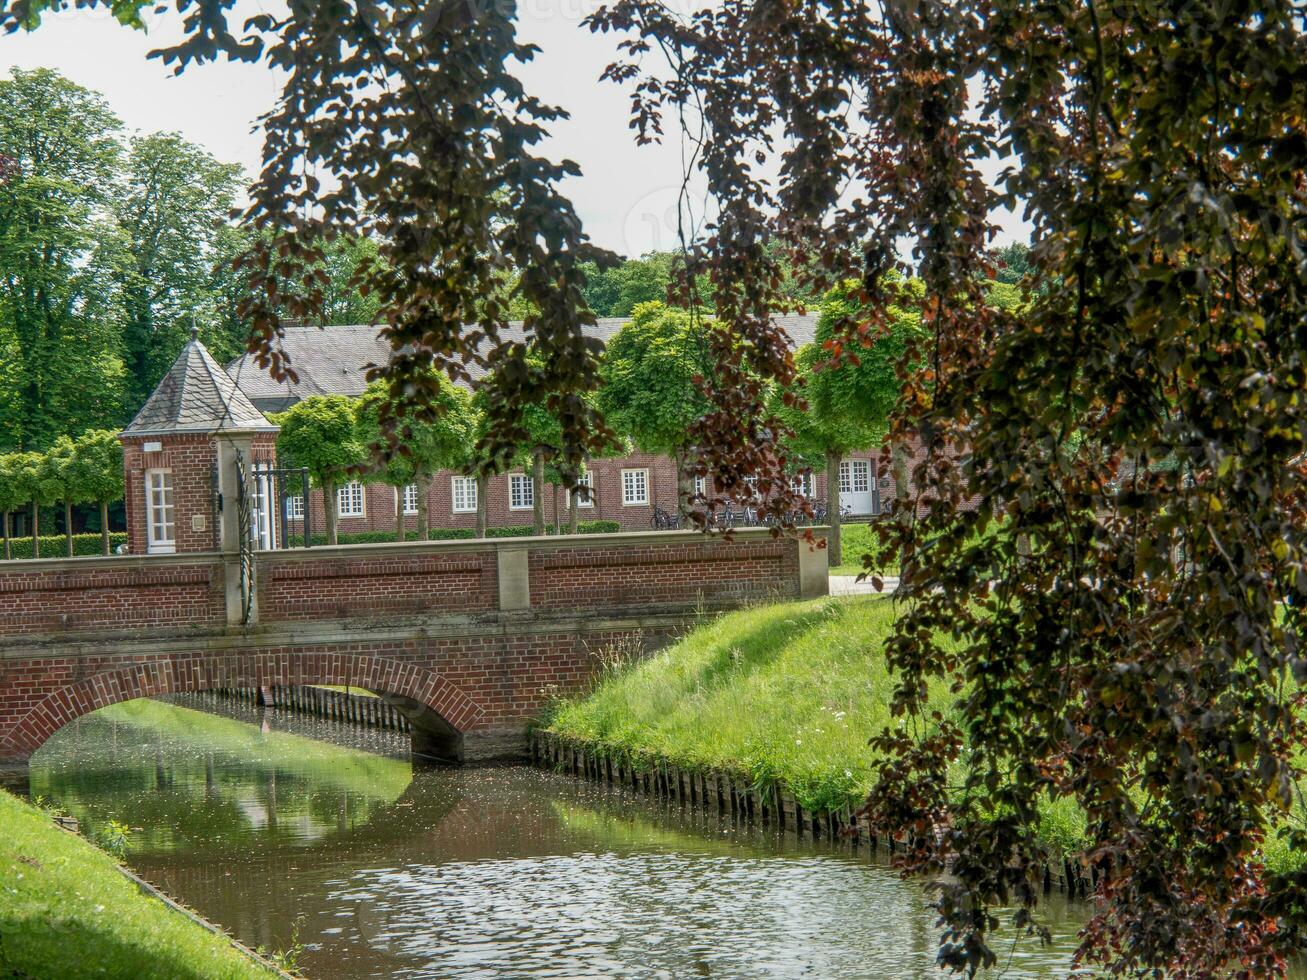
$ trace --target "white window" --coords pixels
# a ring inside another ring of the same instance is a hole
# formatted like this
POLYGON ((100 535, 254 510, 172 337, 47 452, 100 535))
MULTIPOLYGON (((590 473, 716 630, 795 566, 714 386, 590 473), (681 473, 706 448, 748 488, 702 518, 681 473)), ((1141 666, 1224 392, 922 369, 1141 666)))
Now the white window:
POLYGON ((695 476, 693 483, 693 491, 696 496, 706 497, 707 491, 707 478, 704 476, 695 476))
POLYGON ((839 471, 840 493, 868 493, 870 482, 870 467, 868 462, 864 460, 845 460, 840 463, 839 471))
POLYGON ((645 469, 625 469, 621 471, 622 477, 622 500, 624 506, 636 506, 647 505, 649 501, 648 488, 648 477, 649 471, 645 469))
POLYGON ((455 475, 452 478, 452 512, 457 513, 475 513, 478 505, 477 496, 477 482, 475 477, 455 475))
POLYGON ((577 506, 580 508, 589 508, 594 506, 594 494, 593 490, 594 484, 592 471, 587 471, 580 475, 578 481, 579 486, 583 486, 589 488, 589 493, 584 494, 576 493, 577 498, 577 506))
POLYGON ((365 513, 364 506, 365 495, 363 485, 355 480, 337 488, 337 511, 339 517, 363 517, 365 513))
POLYGON ((402 487, 402 502, 404 515, 415 515, 418 511, 418 494, 419 492, 417 484, 410 484, 402 487))
POLYGON ((170 470, 151 470, 146 473, 147 537, 148 553, 174 553, 176 548, 175 533, 175 514, 173 493, 170 470))
POLYGON ((811 472, 806 472, 792 477, 790 482, 792 491, 806 498, 812 498, 814 494, 813 487, 813 476, 811 472))
POLYGON ((286 518, 290 520, 302 520, 304 516, 304 497, 299 495, 285 497, 286 518))
POLYGON ((254 547, 260 550, 269 550, 275 548, 275 527, 274 516, 269 503, 271 499, 273 478, 266 468, 255 466, 252 477, 250 537, 254 547))
POLYGON ((510 499, 509 504, 511 510, 519 510, 532 509, 534 502, 534 489, 531 477, 523 474, 509 474, 509 481, 510 499))

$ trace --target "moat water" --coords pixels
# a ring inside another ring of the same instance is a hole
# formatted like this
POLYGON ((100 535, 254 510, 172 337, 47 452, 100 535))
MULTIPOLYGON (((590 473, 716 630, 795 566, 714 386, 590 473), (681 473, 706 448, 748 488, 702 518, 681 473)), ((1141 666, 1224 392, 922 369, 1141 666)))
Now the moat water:
MULTIPOLYGON (((32 760, 32 793, 59 803, 91 831, 110 819, 131 825, 130 866, 249 945, 276 950, 302 944, 299 966, 311 978, 778 977, 933 978, 936 934, 925 891, 879 862, 836 845, 805 841, 524 767, 442 770, 410 768, 405 737, 255 709, 193 710, 199 702, 181 698, 171 703, 137 701, 96 712, 60 731, 32 760)), ((1055 938, 1052 946, 1010 937, 1002 943, 1004 978, 1066 977, 1083 909, 1054 895, 1043 912, 1055 938)))

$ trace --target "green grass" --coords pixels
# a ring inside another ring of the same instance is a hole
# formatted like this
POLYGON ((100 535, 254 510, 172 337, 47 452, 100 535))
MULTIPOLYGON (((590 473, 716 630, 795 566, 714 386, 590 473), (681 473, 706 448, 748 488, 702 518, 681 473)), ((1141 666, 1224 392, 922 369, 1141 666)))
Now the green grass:
POLYGON ((610 676, 586 699, 560 704, 550 720, 550 730, 568 737, 595 742, 616 756, 635 759, 664 758, 676 765, 694 769, 722 769, 739 773, 764 788, 783 780, 806 809, 838 808, 861 800, 870 786, 873 756, 866 739, 890 721, 887 707, 893 684, 880 650, 895 615, 891 602, 873 596, 770 605, 727 615, 691 632, 677 644, 625 671, 610 676))
MULTIPOLYGON (((547 721, 548 731, 583 742, 612 757, 650 765, 659 759, 684 769, 730 771, 764 789, 783 781, 803 808, 821 810, 862 804, 871 786, 874 755, 866 740, 892 722, 887 707, 894 685, 883 656, 883 644, 893 625, 894 603, 878 596, 860 596, 771 605, 725 615, 692 631, 675 644, 645 661, 609 672, 588 696, 556 704, 547 721)), ((1043 807, 1039 835, 1055 854, 1073 854, 1088 845, 1085 815, 1072 799, 1060 799, 1043 807)), ((1307 864, 1307 857, 1271 834, 1264 855, 1271 870, 1287 870, 1307 864)), ((931 690, 931 706, 949 715, 952 700, 942 686, 931 690)), ((1300 802, 1293 818, 1300 826, 1306 815, 1300 802)))
POLYGON ((0 975, 20 977, 75 978, 94 976, 170 980, 189 978, 265 978, 276 975, 248 959, 223 938, 209 932, 154 898, 143 894, 116 870, 113 860, 94 846, 55 827, 47 815, 5 792, 0 796, 0 929, 0 975))
MULTIPOLYGON (((832 575, 857 575, 864 571, 862 559, 865 554, 879 554, 879 543, 870 524, 864 523, 846 523, 841 525, 841 534, 842 564, 829 570, 832 575)), ((898 575, 899 561, 882 559, 875 569, 882 574, 898 575)))

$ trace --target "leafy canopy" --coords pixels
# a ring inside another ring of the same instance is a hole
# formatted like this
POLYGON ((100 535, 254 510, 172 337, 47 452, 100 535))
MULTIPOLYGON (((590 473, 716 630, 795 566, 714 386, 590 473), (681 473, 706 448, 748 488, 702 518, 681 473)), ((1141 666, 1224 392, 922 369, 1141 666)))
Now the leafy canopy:
POLYGON ((355 399, 337 395, 308 397, 282 413, 274 415, 271 420, 281 427, 277 442, 278 456, 283 465, 306 468, 315 486, 338 480, 352 468, 364 466, 368 458, 367 447, 359 432, 355 399))

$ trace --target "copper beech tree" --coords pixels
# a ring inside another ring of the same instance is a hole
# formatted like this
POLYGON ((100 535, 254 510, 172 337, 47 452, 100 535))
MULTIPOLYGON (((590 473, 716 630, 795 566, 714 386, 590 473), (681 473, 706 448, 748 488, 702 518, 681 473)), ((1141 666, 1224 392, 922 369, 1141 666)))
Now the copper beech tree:
MULTIPOLYGON (((1284 0, 724 0, 682 17, 657 0, 618 0, 588 20, 620 45, 607 77, 630 88, 637 139, 685 138, 718 211, 704 239, 686 243, 683 300, 707 282, 720 321, 708 407, 690 432, 696 454, 719 476, 773 466, 783 430, 765 409, 769 393, 793 384, 794 359, 769 313, 782 286, 778 239, 815 292, 852 275, 865 285, 829 354, 875 341, 894 302, 895 266, 923 280, 926 342, 909 352, 892 438, 921 437, 917 506, 899 507, 887 533, 902 553, 901 618, 884 652, 900 678, 892 707, 903 723, 873 737, 882 761, 866 812, 882 830, 909 833, 903 868, 936 878, 943 964, 969 973, 996 961, 1003 905, 1018 930, 1038 931, 1046 851, 1040 816, 1057 803, 1083 810, 1095 904, 1078 953, 1083 964, 1126 976, 1277 976, 1304 938, 1307 871, 1263 860, 1272 844, 1304 853, 1303 773, 1304 442, 1307 437, 1307 44, 1302 5, 1284 0), (1035 228, 1023 303, 1001 309, 986 300, 996 207, 1019 208, 1035 228), (949 716, 930 715, 925 692, 942 680, 957 694, 949 716)), ((229 0, 176 0, 187 38, 162 56, 180 66, 217 56, 268 60, 286 78, 246 220, 268 233, 245 259, 257 348, 274 371, 294 371, 278 350, 278 307, 312 319, 322 297, 313 269, 323 237, 362 230, 380 241, 379 260, 357 270, 358 286, 376 297, 397 356, 377 370, 412 411, 424 411, 428 365, 460 379, 481 358, 493 369, 488 448, 504 457, 522 437, 522 407, 546 401, 562 423, 562 463, 574 467, 605 431, 583 395, 597 383, 596 348, 582 337, 584 262, 611 260, 588 244, 557 182, 574 168, 533 151, 558 111, 530 97, 511 70, 533 52, 514 38, 512 3, 289 0, 285 15, 229 24, 229 0), (508 304, 496 287, 512 271, 533 316, 527 326, 537 356, 500 338, 508 304)), ((70 0, 5 0, 4 24, 29 27, 70 0)), ((131 23, 144 3, 113 0, 115 14, 131 23)))

